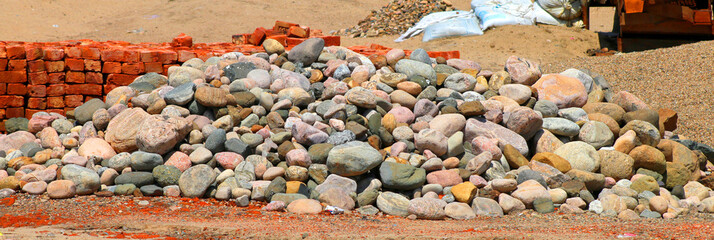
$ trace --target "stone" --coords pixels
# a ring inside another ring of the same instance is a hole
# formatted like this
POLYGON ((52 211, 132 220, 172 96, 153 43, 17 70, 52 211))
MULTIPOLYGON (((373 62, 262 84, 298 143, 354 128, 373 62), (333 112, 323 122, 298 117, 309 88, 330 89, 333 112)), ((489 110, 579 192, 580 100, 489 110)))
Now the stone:
POLYGON ((663 214, 667 211, 669 202, 663 197, 661 196, 656 196, 649 199, 649 204, 650 210, 656 211, 657 212, 661 214, 663 214))
POLYGON ((146 152, 157 153, 163 155, 171 149, 190 132, 191 128, 190 122, 186 119, 174 117, 165 118, 163 117, 154 115, 146 118, 140 125, 141 125, 137 131, 136 142, 138 149, 146 152))
POLYGON ((409 211, 410 201, 405 197, 401 195, 395 193, 389 192, 382 192, 377 198, 376 204, 380 211, 386 214, 396 216, 405 217, 410 214, 409 211))
POLYGON ((533 202, 538 198, 545 198, 550 199, 550 195, 546 189, 541 184, 534 180, 528 180, 518 185, 517 189, 510 195, 522 201, 529 208, 533 206, 533 202))
POLYGON ((279 55, 285 52, 285 48, 284 47, 281 43, 274 39, 265 39, 262 44, 262 46, 268 55, 277 54, 279 55))
POLYGON ((382 161, 382 155, 375 149, 365 142, 353 141, 332 148, 329 152, 327 160, 327 165, 329 172, 341 175, 342 176, 356 176, 364 173, 379 165, 382 161))
POLYGON ((630 186, 631 189, 636 191, 639 193, 646 191, 649 191, 655 193, 659 193, 659 186, 657 182, 653 177, 649 176, 641 176, 634 180, 633 180, 631 185, 630 186))
POLYGON ((51 199, 61 199, 74 197, 76 193, 76 187, 73 181, 69 180, 56 180, 49 183, 46 188, 48 195, 51 199))
POLYGON ((529 162, 525 157, 518 152, 518 150, 509 144, 503 148, 503 155, 511 168, 516 169, 517 169, 523 166, 528 166, 529 162))
POLYGON ((77 151, 80 156, 90 157, 91 156, 97 156, 103 159, 109 159, 113 157, 116 153, 109 143, 108 143, 102 139, 98 138, 89 138, 84 141, 77 151))
POLYGON ((665 187, 670 189, 675 187, 675 186, 687 184, 691 178, 691 173, 682 163, 667 162, 665 187))
POLYGON ((181 170, 174 166, 168 165, 160 165, 155 167, 152 171, 152 175, 156 183, 160 186, 165 187, 165 186, 178 185, 179 179, 182 174, 181 170))
POLYGON ((74 183, 77 195, 86 195, 91 194, 99 190, 101 184, 99 175, 95 172, 89 169, 80 166, 74 165, 69 165, 61 167, 60 173, 61 179, 73 181, 74 183))
POLYGON ((608 126, 601 122, 593 121, 587 121, 581 128, 578 136, 580 140, 587 143, 591 145, 596 149, 612 145, 614 141, 614 136, 610 130, 608 126))
POLYGON ((444 87, 451 89, 460 93, 473 90, 476 83, 476 79, 472 76, 468 74, 462 73, 455 73, 448 76, 445 80, 443 84, 444 87))
POLYGON ((530 98, 532 94, 531 88, 525 85, 519 84, 507 84, 500 87, 498 91, 499 91, 499 95, 504 96, 511 99, 515 101, 519 104, 523 104, 527 102, 530 98))
POLYGON ((466 120, 464 116, 460 114, 442 114, 433 118, 429 123, 429 128, 439 132, 443 134, 444 136, 449 137, 455 133, 463 130, 466 124, 466 120))
POLYGON ((297 122, 292 128, 292 136, 296 139, 298 143, 308 145, 316 144, 325 142, 329 138, 328 134, 312 126, 302 122, 297 122))
POLYGON ((598 153, 601 159, 600 164, 600 172, 607 177, 611 177, 617 180, 622 179, 629 179, 634 173, 634 167, 635 160, 627 154, 612 150, 599 150, 598 153))
POLYGON ((142 122, 150 116, 150 115, 140 108, 131 108, 120 112, 110 121, 105 132, 105 140, 118 152, 129 152, 137 150, 138 148, 136 141, 136 137, 142 122))
POLYGON ((709 193, 711 189, 698 182, 694 181, 690 181, 683 187, 684 193, 685 198, 696 197, 700 200, 705 200, 703 199, 709 198, 709 193))
POLYGON ((541 162, 549 165, 557 169, 562 173, 566 173, 572 169, 572 168, 569 162, 560 156, 556 154, 548 152, 543 152, 535 154, 531 160, 534 161, 541 162))
POLYGON ((554 212, 555 210, 552 200, 549 198, 538 198, 533 201, 533 207, 536 212, 541 213, 547 213, 554 212))
POLYGON ((149 153, 141 151, 133 152, 130 157, 132 170, 139 171, 152 171, 155 167, 163 164, 163 160, 161 155, 153 153, 149 153))
POLYGON ((349 192, 357 192, 357 184, 354 180, 335 174, 330 174, 325 180, 325 181, 316 187, 315 186, 314 192, 321 193, 331 188, 335 188, 342 189, 349 192))
POLYGON ((477 188, 476 187, 473 183, 469 182, 464 182, 459 184, 458 184, 451 187, 451 192, 454 196, 456 200, 457 201, 465 203, 470 203, 473 199, 477 192, 477 188))
POLYGON ((541 174, 535 171, 528 169, 524 169, 520 171, 519 171, 518 175, 516 181, 517 179, 518 184, 520 184, 526 181, 530 180, 534 180, 541 184, 544 187, 548 187, 548 185, 545 180, 541 174))
POLYGON ((587 91, 584 85, 578 79, 558 74, 548 74, 543 76, 533 84, 533 88, 535 88, 538 93, 538 100, 548 100, 556 104, 559 108, 578 107, 583 107, 587 102, 587 91))
POLYGON ((543 119, 542 128, 547 130, 553 134, 563 136, 571 137, 579 135, 580 131, 580 127, 575 123, 569 120, 563 118, 553 117, 543 119))
POLYGON ((504 212, 500 205, 494 199, 480 197, 476 197, 473 201, 471 206, 476 215, 494 217, 498 217, 503 216, 504 212))
POLYGON ((418 150, 422 152, 427 149, 431 151, 438 156, 441 156, 447 153, 448 147, 448 140, 446 136, 441 132, 436 130, 430 129, 422 129, 418 134, 414 136, 415 140, 415 146, 418 150))
POLYGON ((661 174, 665 173, 666 167, 666 162, 665 155, 657 149, 651 146, 647 145, 642 145, 634 148, 629 152, 629 156, 633 158, 634 162, 633 167, 635 169, 639 168, 643 168, 651 170, 661 174))
POLYGON ((325 45, 325 41, 320 38, 310 38, 292 48, 288 54, 288 60, 295 63, 301 63, 305 66, 309 66, 318 59, 325 45))
POLYGON ((194 94, 194 90, 196 86, 193 82, 189 82, 176 87, 167 93, 164 97, 167 104, 170 104, 182 106, 188 104, 193 100, 194 94))
POLYGON ((292 201, 287 207, 287 211, 292 213, 301 214, 316 214, 321 213, 323 209, 319 201, 311 199, 299 199, 292 201))
POLYGON ((479 119, 471 118, 466 123, 464 132, 465 136, 464 140, 468 142, 479 136, 483 136, 487 138, 497 139, 499 147, 503 148, 507 144, 509 144, 516 148, 523 155, 528 155, 529 151, 528 145, 525 139, 520 135, 502 126, 484 119, 479 119))
POLYGON ((106 109, 106 105, 101 99, 95 98, 84 103, 75 109, 74 114, 76 120, 81 124, 85 123, 92 120, 93 113, 100 109, 106 109))
POLYGON ((542 75, 541 70, 538 64, 527 59, 521 58, 514 56, 510 56, 507 60, 505 65, 505 69, 509 74, 514 82, 520 84, 527 85, 531 85, 537 81, 542 75))
POLYGON ((389 162, 383 162, 379 169, 380 178, 385 188, 399 190, 410 190, 415 189, 423 185, 426 180, 426 171, 423 169, 414 167, 409 164, 405 164, 389 162))
POLYGON ((472 219, 476 217, 475 213, 471 207, 468 204, 459 202, 451 202, 453 203, 449 203, 445 206, 444 211, 447 217, 454 219, 461 220, 467 220, 472 219))
POLYGON ((409 201, 408 210, 407 208, 409 214, 413 214, 417 216, 417 218, 422 219, 437 220, 445 218, 446 216, 444 209, 447 204, 446 202, 440 199, 426 198, 416 198, 409 201))
POLYGON ((501 193, 498 197, 498 203, 499 205, 502 209, 505 214, 513 213, 522 211, 526 209, 526 207, 524 203, 518 199, 515 198, 507 194, 503 193, 501 193))
POLYGON ((600 167, 600 157, 595 148, 588 144, 584 142, 578 141, 574 141, 565 144, 559 148, 553 153, 560 156, 566 160, 570 163, 572 168, 575 169, 591 172, 596 172, 600 167))
POLYGON ((355 202, 349 194, 341 189, 337 188, 331 188, 324 191, 319 195, 319 201, 325 203, 330 206, 335 206, 347 210, 351 210, 355 208, 355 202))
POLYGON ((444 187, 452 186, 463 182, 463 181, 459 174, 459 171, 455 170, 441 170, 439 171, 435 171, 427 174, 426 179, 429 184, 438 184, 444 187))
POLYGON ((207 165, 203 164, 199 164, 192 167, 183 172, 178 180, 178 184, 180 189, 183 196, 188 197, 202 197, 208 188, 214 181, 217 177, 212 168, 207 165))
POLYGON ((533 137, 541 128, 543 124, 543 118, 533 110, 527 107, 517 107, 510 110, 508 120, 507 118, 506 124, 507 128, 515 132, 524 137, 524 139, 529 139, 533 137))
POLYGON ((23 191, 33 195, 39 195, 45 192, 46 191, 47 183, 43 181, 38 181, 36 182, 30 182, 24 185, 22 188, 23 191))
POLYGON ((437 79, 436 78, 436 71, 429 65, 422 62, 417 61, 408 59, 403 59, 398 61, 395 65, 395 69, 397 73, 402 73, 406 75, 410 79, 416 76, 422 77, 426 79, 428 84, 435 83, 437 79))
POLYGON ((620 130, 620 135, 624 135, 627 131, 632 130, 635 132, 638 142, 645 145, 654 146, 658 146, 660 138, 660 133, 657 127, 648 122, 643 121, 639 120, 633 120, 629 122, 624 126, 620 130))

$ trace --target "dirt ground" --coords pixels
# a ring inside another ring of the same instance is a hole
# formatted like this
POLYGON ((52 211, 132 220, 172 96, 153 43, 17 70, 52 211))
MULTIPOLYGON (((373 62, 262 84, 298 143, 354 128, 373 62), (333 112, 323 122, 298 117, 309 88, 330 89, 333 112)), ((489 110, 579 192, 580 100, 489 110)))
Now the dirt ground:
MULTIPOLYGON (((299 239, 303 238, 374 239, 458 238, 463 239, 483 238, 492 239, 611 239, 619 236, 637 239, 706 239, 714 229, 714 219, 708 215, 689 215, 671 220, 620 221, 614 218, 604 218, 590 213, 582 215, 526 213, 498 218, 481 217, 467 221, 417 221, 384 216, 361 216, 356 214, 307 216, 259 211, 260 205, 245 209, 235 207, 233 203, 193 199, 116 197, 112 198, 82 197, 65 200, 49 200, 22 194, 0 202, 0 239, 100 239, 105 238, 168 239, 243 238, 299 239), (148 201, 148 205, 139 205, 140 201, 148 201)), ((232 34, 252 32, 255 27, 271 27, 275 20, 295 22, 328 32, 354 25, 372 10, 382 6, 387 0, 234 0, 212 1, 188 0, 103 0, 83 1, 61 0, 0 0, 0 40, 29 41, 56 41, 74 39, 119 40, 134 42, 165 42, 182 32, 192 36, 196 42, 229 42, 232 34)), ((584 29, 547 26, 508 26, 486 31, 484 36, 446 39, 423 43, 420 36, 401 43, 392 42, 398 36, 386 36, 375 38, 342 38, 342 45, 347 46, 375 43, 389 47, 408 49, 424 48, 429 51, 460 50, 462 58, 478 61, 486 70, 501 70, 507 57, 517 55, 541 63, 545 70, 562 71, 571 63, 578 67, 588 67, 596 64, 618 89, 626 89, 658 106, 666 106, 682 112, 692 111, 680 119, 689 133, 710 131, 695 139, 711 143, 711 124, 693 124, 701 119, 714 119, 714 111, 708 111, 705 104, 695 104, 698 108, 667 104, 687 97, 678 93, 672 94, 668 87, 636 89, 642 74, 656 75, 656 65, 646 68, 633 68, 639 62, 646 62, 649 57, 662 54, 658 52, 618 56, 596 60, 585 56, 585 50, 600 47, 595 33, 584 29), (619 64, 629 64, 618 71, 619 64)), ((693 77, 673 75, 661 80, 655 76, 652 81, 666 81, 676 86, 683 81, 711 80, 710 68, 699 68, 704 71, 693 77)), ((711 103, 714 97, 705 87, 697 90, 701 103, 711 103)), ((469 0, 452 0, 457 9, 468 9, 469 0)), ((706 59, 691 60, 690 66, 704 66, 706 59)), ((674 74, 685 69, 674 66, 666 72, 674 74)), ((669 60, 677 61, 680 55, 669 60)))
POLYGON ((411 220, 399 217, 361 215, 354 213, 331 216, 327 213, 316 215, 302 215, 280 212, 268 212, 260 210, 261 205, 253 205, 247 208, 237 208, 233 202, 202 199, 155 197, 119 197, 105 198, 93 196, 86 196, 62 200, 49 200, 45 197, 22 194, 11 200, 4 199, 0 209, 0 239, 74 239, 128 238, 133 239, 212 239, 221 238, 266 239, 442 239, 607 239, 619 238, 644 239, 706 239, 714 228, 714 217, 699 215, 689 215, 671 220, 652 220, 622 221, 615 218, 606 218, 590 213, 580 215, 552 213, 543 215, 530 211, 498 218, 480 217, 470 220, 445 220, 441 221, 411 220))

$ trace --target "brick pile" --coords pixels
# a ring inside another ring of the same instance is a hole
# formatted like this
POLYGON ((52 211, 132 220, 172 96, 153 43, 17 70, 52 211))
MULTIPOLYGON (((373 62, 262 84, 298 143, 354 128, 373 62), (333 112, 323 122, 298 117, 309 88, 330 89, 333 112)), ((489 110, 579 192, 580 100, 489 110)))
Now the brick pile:
MULTIPOLYGON (((203 60, 230 52, 241 52, 247 55, 265 51, 260 45, 240 43, 193 43, 192 37, 182 34, 171 42, 161 43, 140 43, 136 44, 120 41, 99 42, 91 40, 76 40, 56 42, 0 42, 0 132, 5 132, 5 119, 20 117, 31 117, 35 112, 43 111, 64 114, 93 98, 102 98, 114 88, 130 84, 137 77, 146 73, 153 72, 165 75, 169 67, 178 66, 189 59, 198 58, 203 60)), ((367 56, 374 54, 384 55, 390 48, 373 44, 369 46, 354 46, 349 49, 367 56)), ((283 42, 288 50, 308 38, 286 37, 283 42)), ((459 58, 459 51, 449 52, 428 52, 431 57, 459 58)), ((327 46, 340 46, 339 36, 319 36, 325 40, 327 46)), ((267 30, 266 38, 282 37, 267 30)), ((287 32, 300 32, 294 28, 295 24, 288 28, 287 32)), ((316 33, 316 31, 298 27, 308 32, 316 33)))

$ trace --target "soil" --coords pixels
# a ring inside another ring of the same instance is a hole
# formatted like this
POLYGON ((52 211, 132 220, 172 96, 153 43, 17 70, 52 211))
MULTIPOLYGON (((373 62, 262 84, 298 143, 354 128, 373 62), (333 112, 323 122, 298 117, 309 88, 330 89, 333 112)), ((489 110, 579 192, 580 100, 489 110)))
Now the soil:
POLYGON ((430 238, 471 239, 476 238, 499 239, 609 239, 627 236, 636 239, 706 239, 714 228, 714 219, 709 215, 687 215, 674 219, 623 221, 616 218, 606 218, 590 213, 578 215, 557 213, 541 214, 529 211, 497 218, 481 217, 470 220, 410 220, 402 217, 360 215, 354 212, 333 216, 326 212, 316 215, 303 215, 281 212, 260 211, 261 205, 252 205, 246 208, 240 208, 230 201, 220 201, 213 199, 199 199, 156 197, 131 197, 127 196, 106 198, 93 196, 85 196, 62 200, 50 200, 43 196, 20 194, 8 199, 16 199, 11 205, 0 207, 0 231, 6 239, 93 239, 116 238, 143 239, 232 239, 236 238, 265 239, 356 239, 417 239, 430 238))
MULTIPOLYGON (((691 214, 668 220, 621 221, 615 218, 605 218, 591 213, 576 215, 552 213, 543 215, 531 211, 501 218, 480 217, 469 221, 446 220, 442 221, 411 220, 386 216, 363 216, 355 214, 310 216, 260 211, 259 205, 239 209, 232 203, 213 200, 156 197, 152 198, 122 197, 102 198, 89 195, 61 201, 20 194, 0 201, 0 239, 100 239, 105 238, 164 239, 245 238, 339 238, 396 238, 571 239, 608 239, 633 236, 637 239, 706 239, 714 229, 714 219, 711 215, 691 214), (139 201, 149 201, 147 206, 139 205, 139 201)), ((270 27, 277 20, 299 23, 325 32, 350 27, 384 4, 384 0, 294 0, 278 1, 244 0, 205 1, 195 0, 97 0, 80 2, 69 0, 0 0, 0 4, 5 10, 0 18, 0 41, 56 41, 72 39, 117 40, 133 42, 165 42, 182 32, 192 36, 195 42, 229 42, 232 34, 251 32, 257 27, 270 27)), ((459 50, 462 58, 478 61, 486 70, 501 71, 508 56, 515 55, 539 62, 545 73, 559 72, 568 68, 589 68, 603 75, 612 83, 615 90, 628 90, 654 107, 668 107, 680 113, 679 129, 674 132, 713 145, 712 137, 714 113, 710 105, 714 98, 710 85, 714 82, 713 42, 698 43, 679 47, 605 57, 586 57, 585 50, 600 47, 596 33, 582 29, 548 26, 507 26, 486 31, 484 36, 445 39, 422 43, 420 35, 401 43, 392 42, 398 36, 384 36, 376 38, 342 38, 342 46, 378 44, 394 48, 410 49, 423 48, 429 51, 459 50)), ((457 9, 468 9, 469 0, 452 0, 457 9)))

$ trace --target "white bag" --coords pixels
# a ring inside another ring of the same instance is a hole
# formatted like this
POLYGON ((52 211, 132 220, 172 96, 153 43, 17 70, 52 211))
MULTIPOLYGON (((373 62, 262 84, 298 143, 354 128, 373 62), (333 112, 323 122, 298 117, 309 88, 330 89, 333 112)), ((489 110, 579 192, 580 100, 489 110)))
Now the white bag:
POLYGON ((563 20, 573 20, 581 16, 582 10, 581 0, 538 0, 538 4, 546 11, 556 18, 563 20))
POLYGON ((483 32, 479 26, 478 20, 472 13, 470 18, 454 18, 450 19, 430 25, 425 29, 422 41, 427 42, 436 39, 455 36, 462 36, 483 35, 483 32))
POLYGON ((535 18, 533 14, 533 3, 528 0, 473 0, 471 3, 472 9, 481 22, 481 29, 485 30, 489 28, 507 25, 533 25, 535 21, 535 18))
POLYGON ((568 25, 569 21, 563 20, 558 19, 554 17, 549 13, 544 10, 538 3, 534 3, 534 14, 536 23, 537 23, 560 26, 564 26, 568 25))
POLYGON ((407 39, 420 34, 425 29, 429 26, 433 24, 457 18, 469 18, 475 16, 469 11, 447 11, 443 12, 435 12, 423 17, 415 25, 411 27, 398 38, 394 42, 401 42, 407 39))

